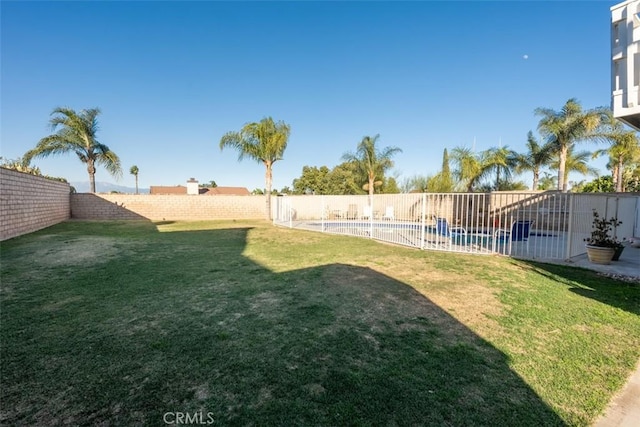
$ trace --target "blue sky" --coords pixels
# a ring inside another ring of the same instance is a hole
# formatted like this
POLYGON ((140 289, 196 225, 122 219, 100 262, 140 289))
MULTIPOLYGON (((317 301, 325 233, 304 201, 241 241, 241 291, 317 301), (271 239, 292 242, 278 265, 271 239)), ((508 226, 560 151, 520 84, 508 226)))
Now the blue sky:
MULTIPOLYGON (((248 160, 238 163, 235 151, 218 149, 221 135, 267 116, 289 123, 292 130, 284 160, 274 166, 274 188, 290 185, 305 165, 332 167, 366 135, 380 134, 380 145, 401 147, 394 172, 402 177, 438 172, 444 147, 468 146, 480 151, 499 144, 524 152, 527 131, 536 129, 539 118, 532 113, 537 106, 558 109, 570 98, 575 97, 587 108, 610 105, 610 7, 618 2, 598 1, 568 2, 53 2, 1 2, 1 155, 6 158, 20 157, 51 131, 47 123, 54 106, 67 106, 77 110, 99 106, 101 110, 99 139, 119 155, 125 173, 117 184, 134 186, 134 178, 127 172, 134 163, 140 170, 140 186, 184 184, 189 177, 229 186, 264 187, 264 166, 248 160)), ((33 161, 45 174, 87 182, 86 167, 72 154, 33 161)), ((96 180, 117 182, 100 168, 96 180)), ((592 163, 604 172, 605 159, 592 163)), ((530 186, 530 177, 521 176, 530 186)))

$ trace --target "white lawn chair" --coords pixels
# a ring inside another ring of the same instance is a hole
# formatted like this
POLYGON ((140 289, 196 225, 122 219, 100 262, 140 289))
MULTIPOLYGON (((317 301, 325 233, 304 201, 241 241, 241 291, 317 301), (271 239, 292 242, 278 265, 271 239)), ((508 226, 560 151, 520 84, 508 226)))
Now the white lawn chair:
POLYGON ((346 219, 357 219, 358 215, 358 209, 356 204, 349 204, 348 209, 346 213, 346 219))
POLYGON ((395 206, 386 206, 385 212, 383 216, 382 217, 383 220, 388 220, 390 221, 395 220, 394 207, 395 206))
POLYGON ((368 206, 364 206, 363 209, 362 219, 371 219, 372 217, 372 207, 367 205, 368 206))

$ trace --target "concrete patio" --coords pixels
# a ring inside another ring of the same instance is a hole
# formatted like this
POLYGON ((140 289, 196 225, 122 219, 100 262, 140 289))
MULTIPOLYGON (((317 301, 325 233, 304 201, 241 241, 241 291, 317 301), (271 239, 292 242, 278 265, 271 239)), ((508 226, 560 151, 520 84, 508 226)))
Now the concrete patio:
POLYGON ((636 248, 627 246, 624 250, 618 261, 612 261, 611 264, 605 265, 595 264, 590 262, 585 254, 575 257, 567 261, 545 261, 593 270, 613 276, 617 275, 635 278, 635 282, 640 283, 640 248, 636 248))

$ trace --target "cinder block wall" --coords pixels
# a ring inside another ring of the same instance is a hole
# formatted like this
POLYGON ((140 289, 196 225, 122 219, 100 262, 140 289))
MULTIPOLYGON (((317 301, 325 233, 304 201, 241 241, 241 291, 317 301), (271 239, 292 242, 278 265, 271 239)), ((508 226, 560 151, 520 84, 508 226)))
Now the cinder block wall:
POLYGON ((138 195, 116 194, 94 194, 82 193, 71 195, 71 218, 75 219, 96 220, 112 220, 116 219, 129 220, 135 219, 144 220, 201 220, 224 219, 264 219, 266 209, 264 196, 209 196, 187 195, 138 195))
POLYGON ((57 224, 70 218, 69 184, 3 168, 0 167, 0 240, 4 240, 39 230, 57 224))

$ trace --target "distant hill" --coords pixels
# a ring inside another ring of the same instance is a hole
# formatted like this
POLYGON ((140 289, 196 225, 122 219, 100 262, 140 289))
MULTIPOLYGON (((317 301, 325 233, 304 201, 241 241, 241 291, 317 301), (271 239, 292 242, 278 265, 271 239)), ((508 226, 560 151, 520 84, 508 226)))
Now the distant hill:
MULTIPOLYGON (((135 194, 135 187, 128 187, 106 182, 96 182, 96 193, 107 193, 116 192, 130 194, 135 194)), ((90 182, 70 182, 70 185, 74 187, 77 193, 86 193, 90 192, 90 182)), ((149 194, 149 188, 139 188, 139 194, 149 194)))

